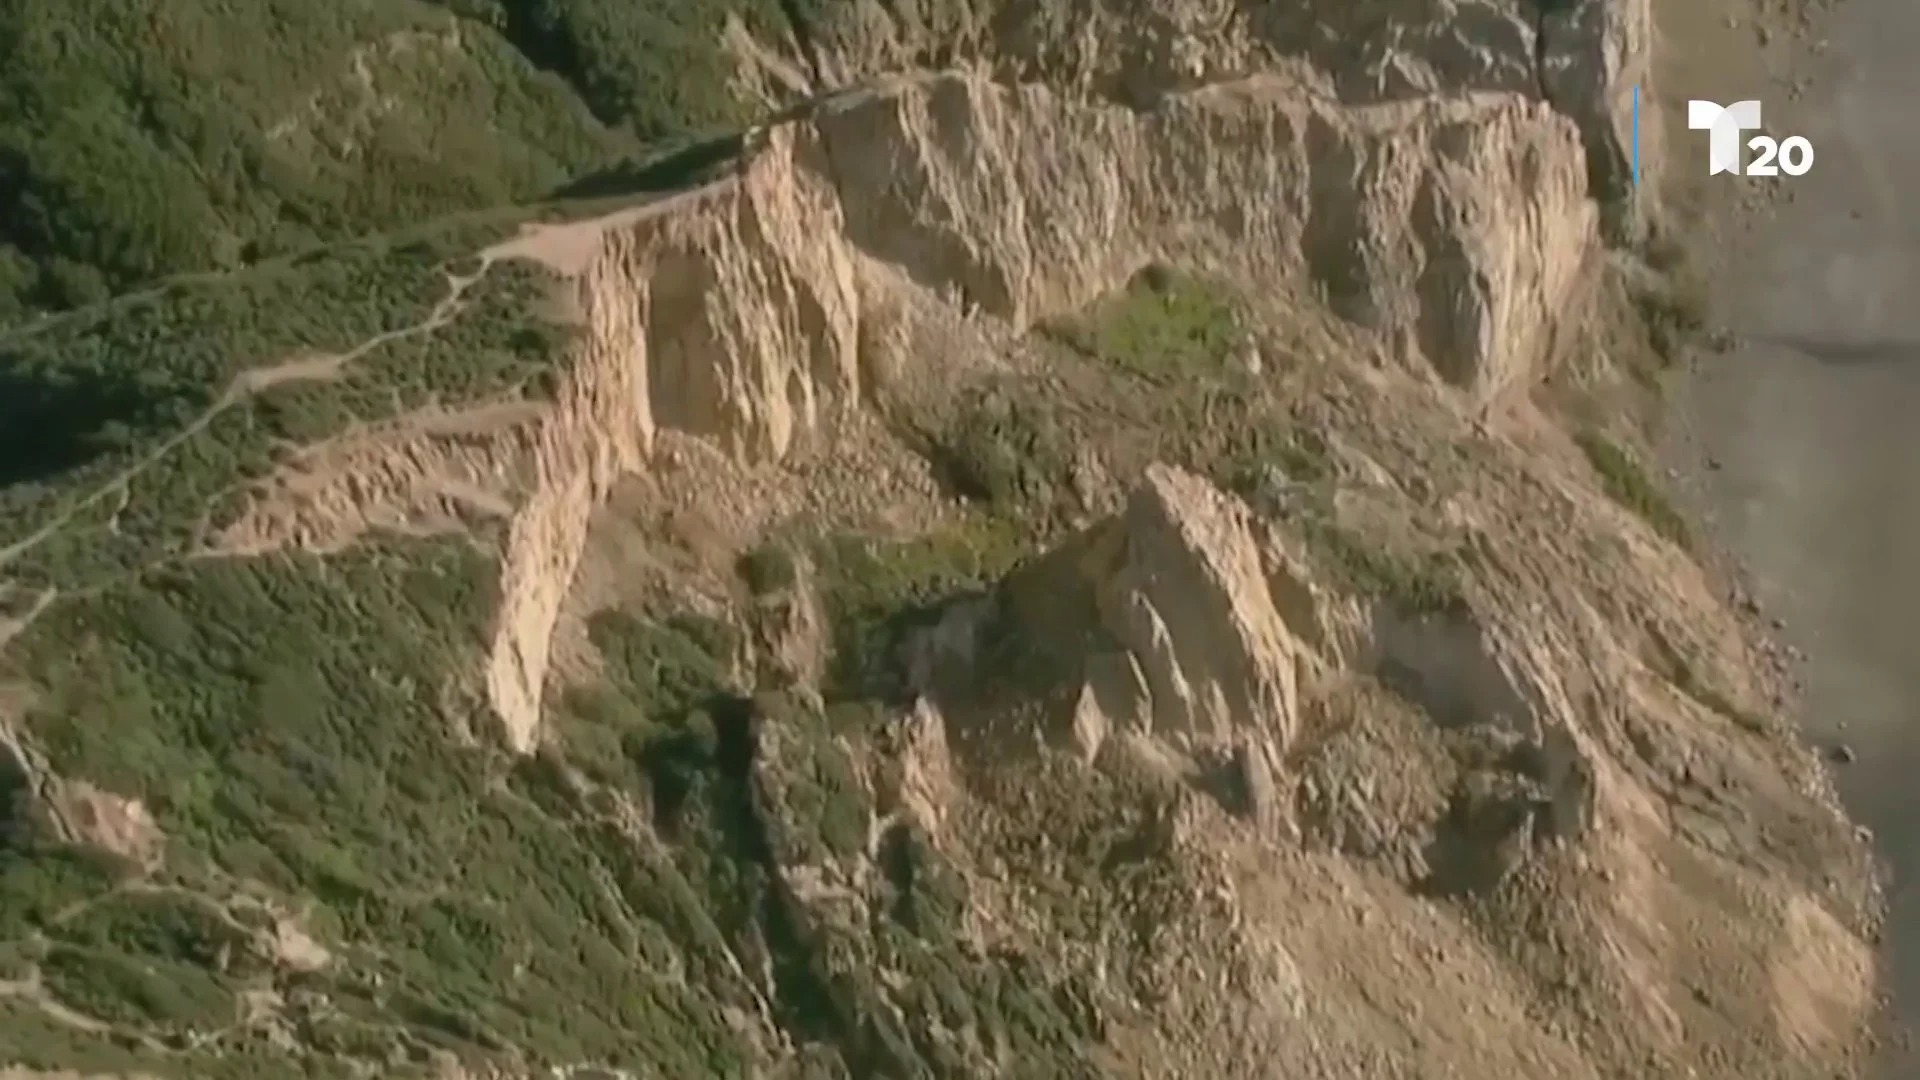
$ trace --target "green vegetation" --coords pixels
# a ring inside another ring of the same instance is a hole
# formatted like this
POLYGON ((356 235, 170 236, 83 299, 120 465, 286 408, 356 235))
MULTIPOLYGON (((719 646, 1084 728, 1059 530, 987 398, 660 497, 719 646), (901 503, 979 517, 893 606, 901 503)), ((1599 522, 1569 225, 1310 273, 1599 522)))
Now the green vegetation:
POLYGON ((597 613, 589 622, 590 637, 608 667, 603 685, 569 688, 559 722, 572 759, 591 776, 615 785, 651 784, 683 790, 691 781, 684 775, 690 755, 697 760, 709 752, 717 737, 708 711, 715 699, 733 688, 730 660, 737 644, 730 628, 713 620, 680 615, 659 622, 617 609, 597 613))
MULTIPOLYGON (((783 1028, 856 1075, 952 1075, 974 1073, 966 1038, 1023 1055, 1037 1076, 1089 1076, 1077 1049, 1086 1024, 1069 1017, 1043 978, 1002 958, 975 958, 957 948, 956 936, 966 905, 965 884, 910 825, 894 825, 878 839, 876 854, 885 872, 870 905, 888 916, 869 924, 840 922, 802 903, 786 881, 788 868, 844 860, 868 851, 873 802, 855 758, 874 749, 880 710, 855 695, 822 712, 782 692, 743 697, 731 689, 730 658, 738 644, 722 624, 682 614, 658 619, 607 611, 591 619, 590 632, 606 663, 603 688, 570 697, 566 753, 603 762, 617 752, 624 764, 599 770, 602 780, 646 791, 658 829, 672 842, 673 863, 711 921, 711 932, 734 950, 765 951, 773 977, 771 1006, 783 1028)), ((884 635, 900 604, 935 599, 989 575, 997 557, 978 534, 951 534, 893 546, 840 537, 821 546, 822 574, 842 625, 855 637, 884 635)))
POLYGON ((726 3, 676 4, 661 2, 622 3, 615 0, 438 0, 455 13, 498 31, 539 67, 562 72, 594 114, 608 125, 623 128, 646 143, 657 144, 745 125, 754 117, 748 105, 728 93, 736 69, 721 47, 727 18, 737 16, 762 40, 792 50, 785 10, 777 0, 730 0, 726 3))
POLYGON ((104 897, 60 920, 56 932, 61 940, 78 947, 134 953, 170 962, 207 966, 238 960, 247 943, 247 930, 210 901, 194 895, 168 892, 128 891, 104 897))
POLYGON ((145 1023, 171 1029, 217 1029, 235 1021, 238 1007, 231 991, 199 966, 135 957, 121 952, 61 945, 54 947, 38 965, 48 990, 63 1003, 89 1017, 113 1023, 145 1023))
MULTIPOLYGON (((351 246, 330 257, 283 262, 241 277, 202 283, 184 283, 63 318, 32 331, 0 338, 0 369, 6 381, 0 453, 10 500, 18 500, 14 486, 51 487, 65 470, 94 463, 103 474, 167 434, 182 429, 242 371, 306 353, 341 352, 377 335, 419 323, 444 291, 437 269, 438 257, 431 249, 393 249, 377 243, 351 246)), ((5 527, 16 530, 29 524, 20 513, 8 513, 5 527)))
POLYGON ((1306 474, 1313 450, 1310 440, 1285 420, 1270 388, 1260 376, 1231 362, 1252 344, 1242 310, 1230 293, 1214 283, 1155 267, 1142 273, 1122 291, 1096 302, 1085 311, 1042 326, 1037 337, 1054 345, 1055 370, 1046 374, 1002 377, 967 387, 951 405, 943 406, 931 431, 920 432, 928 457, 950 490, 999 516, 1023 522, 1030 539, 1043 541, 1082 521, 1095 500, 1077 471, 1083 449, 1097 447, 1104 469, 1123 481, 1153 460, 1170 461, 1229 482, 1284 458, 1306 474))
POLYGON ((591 0, 352 0, 318 7, 286 0, 168 0, 136 7, 105 0, 0 6, 0 328, 35 312, 83 306, 175 274, 233 269, 454 212, 541 200, 598 174, 635 172, 638 163, 737 130, 772 104, 742 100, 722 31, 736 18, 764 44, 802 62, 814 22, 829 22, 843 1, 730 0, 709 4, 591 0))
POLYGON ((596 122, 564 83, 540 73, 509 39, 422 3, 379 4, 364 0, 319 6, 272 0, 234 4, 179 0, 133 7, 107 0, 62 4, 10 4, 0 9, 0 41, 7 42, 0 83, 0 265, 0 326, 27 308, 60 308, 100 301, 111 292, 180 272, 227 269, 447 213, 537 198, 630 144, 596 122))
MULTIPOLYGON (((0 997, 0 1031, 6 1032, 9 1064, 31 1069, 53 1070, 68 1069, 87 1074, 110 1075, 138 1075, 142 1071, 154 1072, 153 1056, 83 1031, 48 1015, 32 1002, 16 997, 0 997)), ((169 1076, 163 1071, 157 1075, 186 1079, 188 1073, 176 1072, 169 1076)))
POLYGON ((9 659, 46 689, 28 724, 53 759, 110 789, 150 800, 175 838, 266 881, 289 884, 313 872, 334 880, 343 897, 380 883, 315 836, 276 831, 279 815, 331 824, 376 851, 384 845, 415 853, 406 862, 422 870, 442 864, 429 823, 399 820, 387 810, 402 808, 412 776, 471 774, 460 756, 439 748, 429 705, 463 651, 475 642, 491 603, 483 561, 476 553, 403 547, 328 563, 297 557, 192 563, 48 612, 9 659), (420 757, 416 772, 387 776, 388 762, 420 757))
POLYGON ((8 902, 0 907, 0 940, 18 940, 47 927, 67 911, 114 887, 120 872, 110 858, 81 847, 45 844, 14 836, 0 846, 0 893, 8 902))
POLYGON ((898 691, 899 662, 895 650, 905 631, 936 614, 942 605, 955 597, 980 590, 1005 576, 1032 548, 1021 527, 1007 519, 982 515, 942 531, 903 541, 886 541, 850 536, 833 537, 819 545, 815 556, 832 630, 833 646, 827 691, 829 698, 889 697, 898 691))
POLYGON ((434 308, 449 295, 448 266, 506 223, 458 222, 443 228, 352 245, 229 278, 186 282, 58 319, 0 340, 0 543, 19 540, 46 522, 77 511, 77 520, 6 568, 20 580, 69 588, 137 572, 190 546, 199 532, 233 509, 233 498, 248 481, 270 471, 282 447, 302 445, 433 402, 448 406, 547 393, 572 332, 538 314, 551 281, 544 271, 526 264, 498 264, 465 289, 464 304, 444 326, 427 325, 434 308), (211 412, 242 373, 331 354, 350 361, 321 378, 291 378, 211 412), (109 484, 127 474, 123 499, 109 484))
POLYGON ((1236 306, 1212 283, 1159 268, 1149 268, 1121 292, 1096 304, 1084 315, 1058 321, 1045 328, 1049 334, 1083 353, 1103 360, 1136 377, 1163 384, 1218 374, 1249 341, 1236 306))
MULTIPOLYGON (((316 983, 390 1047, 421 1041, 485 1054, 510 1044, 544 1061, 666 1062, 679 1075, 737 1075, 742 1067, 740 1038, 719 1017, 735 982, 704 907, 675 871, 564 797, 566 789, 540 761, 518 763, 487 744, 494 721, 466 704, 461 682, 491 615, 493 562, 464 544, 407 543, 325 560, 294 556, 190 563, 51 610, 7 656, 8 677, 31 676, 44 690, 25 723, 57 766, 149 803, 173 844, 172 872, 181 886, 221 896, 225 882, 246 882, 313 905, 314 932, 345 949, 347 968, 316 983), (684 986, 626 957, 676 941, 678 965, 698 974, 684 986), (462 740, 457 724, 484 737, 478 746, 462 740), (381 974, 381 989, 369 989, 368 968, 381 974)), ((231 988, 209 953, 244 971, 232 924, 191 903, 126 895, 100 900, 52 926, 50 912, 110 887, 97 876, 16 872, 9 861, 0 908, 51 930, 57 943, 42 966, 58 999, 93 1014, 139 1025, 215 1026, 231 988)))
POLYGON ((1632 455, 1598 432, 1587 431, 1576 434, 1576 441, 1599 477, 1602 487, 1610 497, 1644 519, 1658 535, 1683 548, 1692 546, 1691 532, 1685 519, 1632 455))
POLYGON ((1385 600, 1404 613, 1414 615, 1442 615, 1462 612, 1467 606, 1459 557, 1449 552, 1404 553, 1385 550, 1329 522, 1309 522, 1304 530, 1315 552, 1350 589, 1385 600))
POLYGON ((950 425, 932 443, 932 455, 950 488, 965 498, 979 501, 1004 513, 1044 519, 1058 514, 1067 499, 1073 442, 1050 397, 1015 383, 995 382, 967 389, 950 425))
POLYGON ((770 748, 765 772, 772 780, 779 812, 768 821, 774 856, 781 865, 815 864, 862 855, 868 848, 869 798, 848 749, 873 733, 874 716, 845 708, 818 713, 781 693, 756 694, 752 705, 770 733, 762 748, 770 748))

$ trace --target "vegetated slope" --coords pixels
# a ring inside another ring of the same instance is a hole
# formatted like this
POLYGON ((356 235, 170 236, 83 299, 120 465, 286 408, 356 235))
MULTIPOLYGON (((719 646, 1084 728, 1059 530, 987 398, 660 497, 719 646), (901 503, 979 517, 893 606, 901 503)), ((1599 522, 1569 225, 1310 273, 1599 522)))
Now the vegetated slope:
POLYGON ((9 0, 0 11, 0 323, 35 309, 65 309, 166 275, 234 267, 455 211, 538 199, 631 153, 738 127, 749 114, 720 71, 724 5, 607 4, 352 2, 319 6, 268 0, 231 4, 186 0, 140 5, 94 2, 55 5, 9 0))
POLYGON ((1862 848, 1775 712, 1771 680, 1637 463, 1632 425, 1584 422, 1642 398, 1681 308, 1631 247, 1652 214, 1613 189, 1611 88, 1542 104, 1565 73, 1619 71, 1643 6, 1339 9, 1323 23, 1204 3, 1143 15, 1118 3, 1069 11, 944 7, 949 23, 860 4, 806 17, 805 48, 743 31, 722 41, 750 94, 759 79, 875 80, 768 125, 726 177, 679 196, 516 229, 516 214, 457 221, 159 288, 38 323, 0 340, 7 469, 0 477, 0 773, 9 809, 0 861, 0 1045, 21 1069, 171 1075, 1097 1076, 1830 1076, 1852 1064, 1870 1005, 1873 901, 1862 848), (1343 52, 1321 27, 1393 29, 1398 50, 1343 52))

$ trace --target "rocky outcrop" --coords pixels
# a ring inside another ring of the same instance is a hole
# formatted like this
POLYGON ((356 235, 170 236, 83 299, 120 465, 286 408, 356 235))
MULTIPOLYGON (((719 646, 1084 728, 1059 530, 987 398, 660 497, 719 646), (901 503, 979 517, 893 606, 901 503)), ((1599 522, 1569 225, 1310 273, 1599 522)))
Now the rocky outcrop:
MULTIPOLYGON (((1029 84, 1006 85, 954 72, 895 81, 823 105, 814 116, 772 128, 735 180, 602 223, 590 255, 573 268, 586 339, 556 408, 530 441, 532 489, 512 525, 503 612, 488 684, 519 746, 533 739, 548 636, 592 507, 619 474, 640 467, 656 430, 667 428, 710 439, 742 458, 773 461, 859 403, 863 312, 900 306, 885 294, 902 279, 1020 327, 1084 305, 1155 261, 1202 268, 1266 292, 1322 295, 1406 362, 1425 365, 1478 401, 1524 377, 1597 241, 1578 137, 1566 119, 1518 95, 1481 95, 1346 108, 1307 96, 1278 76, 1255 76, 1169 95, 1144 111, 1029 84)), ((494 254, 536 253, 533 240, 494 254)))
POLYGON ((1624 244, 1641 241, 1651 223, 1663 149, 1659 124, 1636 123, 1634 94, 1651 101, 1651 60, 1654 45, 1651 9, 1648 0, 1535 0, 1541 8, 1539 58, 1542 91, 1555 108, 1574 119, 1582 131, 1593 195, 1605 212, 1610 239, 1624 244))
MULTIPOLYGON (((804 28, 811 95, 859 85, 898 71, 950 66, 975 67, 1006 83, 1043 80, 1070 95, 1145 109, 1171 95, 1269 70, 1311 96, 1354 106, 1482 92, 1510 93, 1547 103, 1576 123, 1589 156, 1591 190, 1616 237, 1632 239, 1646 223, 1653 183, 1632 184, 1631 90, 1649 94, 1654 42, 1650 0, 1399 0, 1338 5, 1252 4, 1237 0, 1187 0, 1172 4, 1132 0, 1075 0, 1069 3, 889 4, 864 0, 809 19, 804 28)), ((792 93, 791 80, 778 78, 763 49, 742 49, 749 71, 760 71, 773 99, 792 93)), ((1652 181, 1658 164, 1658 132, 1642 130, 1642 178, 1652 181)))
MULTIPOLYGON (((1473 465, 1449 517, 1477 537, 1453 603, 1425 606, 1347 579, 1343 554, 1296 518, 1260 512, 1201 476, 1168 465, 1150 465, 1119 511, 1018 570, 987 597, 955 601, 923 634, 948 666, 901 717, 904 762, 938 761, 940 784, 918 787, 910 809, 952 851, 969 850, 970 834, 943 824, 980 814, 1001 775, 1031 766, 1068 802, 1152 776, 1155 836, 1171 848, 1192 896, 1157 918, 1153 939, 1200 960, 1165 977, 1183 989, 1277 949, 1313 1005, 1307 1015, 1236 983, 1155 1014, 1169 1032, 1191 1019, 1218 1075, 1373 1075, 1449 1057, 1445 1033, 1465 1030, 1479 1076, 1603 1075, 1643 1068, 1655 1075, 1825 1076, 1853 1048, 1870 1012, 1869 892, 1861 847, 1824 795, 1813 755, 1683 700, 1635 643, 1648 612, 1681 613, 1704 633, 1721 633, 1729 614, 1711 606, 1699 569, 1674 549, 1628 546, 1606 554, 1541 529, 1592 535, 1615 513, 1604 498, 1529 484, 1561 467, 1510 446, 1473 465), (1045 656, 1046 678, 996 696, 1008 649, 1045 656), (1412 1047, 1382 1052, 1368 1024, 1379 1008, 1422 1034, 1412 1047), (1213 858, 1238 867, 1237 888, 1212 884, 1213 858), (1473 986, 1469 1012, 1449 1013, 1462 985, 1473 986), (1035 729, 1061 755, 1033 752, 1035 729), (1686 988, 1721 986, 1708 1003, 1686 988), (1481 1058, 1496 1043, 1510 1059, 1481 1058)), ((1431 422, 1458 417, 1431 388, 1404 384, 1367 404, 1368 426, 1388 417, 1437 441, 1431 422)), ((1003 814, 1042 835, 1036 880, 1068 876, 1087 851, 1063 820, 1031 819, 1025 793, 1003 814)), ((1050 962, 1070 967, 1084 945, 1075 930, 1038 924, 1036 940, 1067 936, 1050 962)), ((1033 918, 1021 884, 993 918, 1033 918)), ((1461 469, 1459 461, 1401 462, 1396 476, 1461 469)), ((1405 430, 1355 438, 1383 448, 1409 437, 1405 430)), ((1000 880, 1004 864, 991 861, 977 880, 1000 880)))
POLYGON ((1078 308, 1154 261, 1207 267, 1259 289, 1318 288, 1345 314, 1478 395, 1495 394, 1525 369, 1594 244, 1593 212, 1585 197, 1583 160, 1573 128, 1544 107, 1508 94, 1431 99, 1346 109, 1305 98, 1279 78, 1260 76, 1166 97, 1146 112, 1077 100, 1041 84, 1008 87, 950 74, 920 79, 824 106, 818 119, 848 213, 848 235, 863 253, 899 265, 925 285, 957 285, 971 302, 1018 325, 1078 308))
MULTIPOLYGON (((549 263, 571 272, 587 330, 557 403, 528 448, 534 483, 510 530, 497 635, 487 674, 489 694, 516 747, 529 748, 535 740, 551 632, 582 547, 590 514, 617 478, 640 467, 662 427, 710 438, 743 459, 776 460, 828 424, 831 408, 858 404, 857 299, 839 199, 826 182, 813 132, 798 125, 778 129, 742 177, 690 197, 603 221, 587 240, 590 254, 577 264, 549 263)), ((494 254, 552 257, 535 239, 494 254)))
POLYGON ((1230 750, 1248 740, 1258 747, 1263 766, 1283 755, 1299 724, 1297 673, 1303 648, 1275 606, 1250 511, 1200 477, 1167 466, 1154 466, 1119 517, 1097 533, 1079 567, 1095 598, 1097 623, 1124 654, 1125 668, 1133 673, 1133 694, 1121 695, 1090 685, 1093 699, 1115 702, 1122 710, 1113 720, 1163 739, 1183 751, 1230 750))

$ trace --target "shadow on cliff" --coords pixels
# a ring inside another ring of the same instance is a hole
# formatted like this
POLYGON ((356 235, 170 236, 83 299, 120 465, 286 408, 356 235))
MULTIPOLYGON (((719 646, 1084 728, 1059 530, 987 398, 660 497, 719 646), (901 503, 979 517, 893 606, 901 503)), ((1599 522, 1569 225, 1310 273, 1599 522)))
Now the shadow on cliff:
POLYGON ((702 817, 710 845, 706 853, 722 871, 711 880, 718 884, 716 923, 763 949, 773 992, 769 1002, 784 1027, 805 1041, 833 1045, 846 1068, 843 1074, 859 1080, 914 1075, 911 1058, 877 1006, 850 981, 833 973, 827 937, 794 887, 779 856, 776 833, 785 827, 761 750, 762 730, 776 719, 765 714, 753 700, 724 692, 708 696, 702 709, 712 722, 711 739, 685 733, 659 742, 645 755, 655 795, 655 823, 667 836, 682 839, 681 818, 702 817))
POLYGON ((0 352, 0 488, 45 481, 131 445, 138 434, 165 427, 170 419, 167 401, 135 380, 94 373, 61 373, 53 377, 9 369, 9 357, 0 352))

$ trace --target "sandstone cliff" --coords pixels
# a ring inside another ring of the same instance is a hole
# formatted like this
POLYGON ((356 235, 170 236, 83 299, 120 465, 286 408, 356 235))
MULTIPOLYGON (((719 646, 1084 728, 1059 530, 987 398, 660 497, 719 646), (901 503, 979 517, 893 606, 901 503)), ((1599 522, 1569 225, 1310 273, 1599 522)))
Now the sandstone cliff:
MULTIPOLYGON (((1498 96, 1341 109, 1292 96, 1283 85, 1260 77, 1171 97, 1147 115, 1114 105, 1070 103, 1042 85, 1013 88, 955 75, 921 78, 828 106, 818 119, 777 129, 737 181, 605 224, 577 281, 589 342, 534 450, 537 489, 517 517, 509 586, 497 699, 516 730, 532 731, 548 630, 593 502, 619 474, 637 467, 658 428, 712 437, 739 454, 777 459, 798 439, 830 430, 835 411, 860 408, 860 371, 902 361, 860 354, 863 325, 903 281, 1023 328, 1106 295, 1153 262, 1203 267, 1261 290, 1326 295, 1337 310, 1377 333, 1384 351, 1487 400, 1528 371, 1595 252, 1594 210, 1582 192, 1582 158, 1573 127, 1539 104, 1498 96)), ((870 350, 887 349, 885 336, 867 332, 870 350)))
MULTIPOLYGON (((393 532, 460 537, 494 564, 475 651, 437 684, 398 660, 353 673, 462 750, 432 759, 476 805, 538 806, 537 824, 463 824, 460 841, 539 849, 516 886, 531 893, 578 840, 585 903, 539 925, 613 926, 618 978, 644 978, 671 1038, 608 1020, 604 1042, 664 1062, 698 1032, 721 1073, 777 1076, 1058 1075, 1827 1077, 1853 1063, 1871 1007, 1874 899, 1861 843, 1834 808, 1818 764, 1779 722, 1768 673, 1680 535, 1619 492, 1569 398, 1632 386, 1650 345, 1625 274, 1656 210, 1627 179, 1626 99, 1652 46, 1646 0, 1364 2, 1329 10, 1205 0, 1162 7, 1090 0, 1062 5, 851 4, 808 22, 794 55, 733 27, 742 83, 780 109, 725 178, 661 200, 522 230, 456 273, 430 320, 452 321, 491 274, 537 264, 574 333, 546 394, 412 410, 282 455, 225 519, 200 522, 188 562, 318 552, 341 559, 393 532), (508 757, 479 779, 461 770, 499 735, 508 757)), ((381 923, 350 862, 325 838, 301 844, 339 897, 324 947, 274 907, 272 941, 298 931, 317 969, 385 971, 377 930, 441 942, 414 922, 381 923)), ((437 1026, 505 1075, 544 1063, 519 998, 437 1026)), ((166 820, 22 754, 29 788, 78 793, 150 833, 204 820, 166 820)), ((495 932, 516 898, 489 894, 445 923, 495 932)), ((174 623, 136 602, 126 618, 162 656, 174 623)), ((262 1030, 295 1029, 296 985, 277 982, 262 1030)), ((542 950, 502 951, 484 978, 517 985, 542 950)), ((299 694, 262 674, 246 700, 298 712, 299 694)), ((425 1009, 369 992, 381 1015, 425 1009)))

